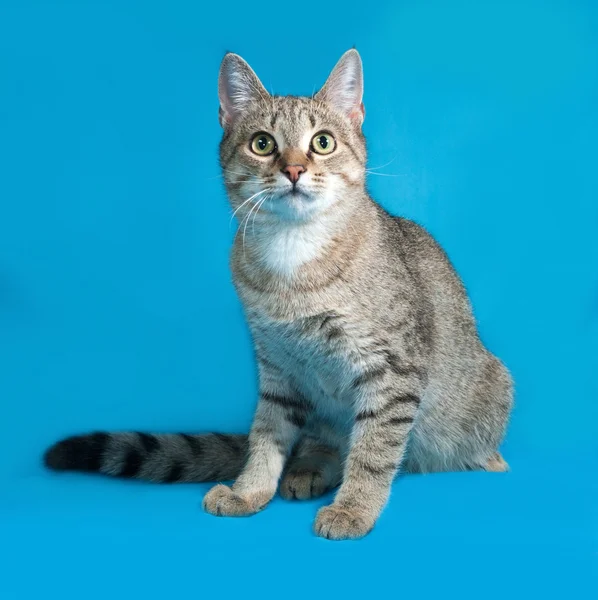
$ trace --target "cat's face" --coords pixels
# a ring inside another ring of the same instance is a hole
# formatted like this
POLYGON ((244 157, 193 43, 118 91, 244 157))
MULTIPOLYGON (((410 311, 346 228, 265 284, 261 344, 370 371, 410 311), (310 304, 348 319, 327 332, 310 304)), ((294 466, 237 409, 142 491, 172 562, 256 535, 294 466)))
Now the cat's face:
POLYGON ((252 217, 252 227, 261 222, 310 220, 363 189, 366 157, 365 144, 361 129, 363 118, 361 61, 356 51, 352 50, 344 55, 331 74, 324 87, 313 98, 281 97, 269 95, 255 74, 242 58, 228 53, 222 63, 219 82, 220 120, 225 131, 220 150, 221 163, 230 200, 240 219, 252 217))

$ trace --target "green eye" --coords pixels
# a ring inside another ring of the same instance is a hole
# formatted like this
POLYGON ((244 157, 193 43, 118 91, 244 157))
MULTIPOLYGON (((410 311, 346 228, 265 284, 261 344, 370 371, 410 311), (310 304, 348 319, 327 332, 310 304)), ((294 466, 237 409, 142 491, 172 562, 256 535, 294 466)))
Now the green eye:
POLYGON ((318 132, 312 139, 312 148, 314 152, 324 155, 329 154, 334 151, 336 147, 336 143, 334 138, 331 134, 324 132, 318 132))
POLYGON ((276 143, 272 136, 266 133, 257 133, 253 138, 251 142, 251 150, 256 154, 262 156, 267 156, 273 153, 276 148, 276 143))

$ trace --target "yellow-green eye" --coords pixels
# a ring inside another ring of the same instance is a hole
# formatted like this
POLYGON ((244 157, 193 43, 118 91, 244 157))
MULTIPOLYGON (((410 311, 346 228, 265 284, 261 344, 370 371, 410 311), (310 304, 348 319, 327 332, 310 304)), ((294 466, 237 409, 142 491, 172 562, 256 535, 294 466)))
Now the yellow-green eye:
POLYGON ((266 133, 257 133, 253 138, 251 142, 251 150, 256 154, 262 156, 267 156, 273 153, 276 148, 276 143, 272 136, 266 133))
POLYGON ((335 150, 336 144, 334 137, 330 134, 325 132, 318 132, 312 139, 312 143, 311 143, 313 151, 319 154, 329 154, 335 150))

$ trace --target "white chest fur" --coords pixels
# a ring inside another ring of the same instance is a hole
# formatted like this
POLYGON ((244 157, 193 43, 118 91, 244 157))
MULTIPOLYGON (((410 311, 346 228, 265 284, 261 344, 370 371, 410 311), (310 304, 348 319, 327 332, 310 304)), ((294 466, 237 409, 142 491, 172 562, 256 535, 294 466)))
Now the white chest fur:
POLYGON ((321 217, 312 221, 299 224, 295 223, 279 224, 270 230, 265 227, 253 241, 259 259, 265 267, 279 275, 286 276, 292 276, 295 271, 303 265, 319 257, 330 243, 336 229, 335 217, 331 215, 321 217))

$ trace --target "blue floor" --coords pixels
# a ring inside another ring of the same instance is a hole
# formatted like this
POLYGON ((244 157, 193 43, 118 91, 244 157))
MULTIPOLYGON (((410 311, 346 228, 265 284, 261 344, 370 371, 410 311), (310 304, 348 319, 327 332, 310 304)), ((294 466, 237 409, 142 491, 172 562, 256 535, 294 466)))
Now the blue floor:
POLYGON ((360 598, 595 599, 598 595, 598 128, 598 3, 594 0, 397 0, 327 2, 303 6, 232 1, 211 7, 198 1, 106 0, 0 2, 0 600, 163 599, 222 597, 360 598), (391 502, 372 534, 359 542, 335 543, 315 538, 310 529, 320 501, 292 505, 277 499, 262 514, 243 520, 216 519, 201 512, 200 502, 209 485, 161 486, 44 472, 40 463, 44 449, 62 436, 98 429, 157 431, 247 431, 256 399, 256 378, 250 340, 228 271, 228 251, 234 232, 217 162, 220 135, 216 82, 219 63, 226 49, 241 53, 274 92, 312 95, 344 51, 355 44, 363 57, 371 192, 389 211, 420 221, 439 239, 467 285, 483 340, 510 368, 516 384, 516 404, 503 451, 513 470, 507 474, 468 473, 405 477, 395 483, 391 502))
POLYGON ((209 485, 166 486, 102 480, 80 476, 55 476, 36 472, 18 479, 2 498, 2 544, 8 551, 1 563, 0 597, 6 600, 26 598, 144 598, 203 597, 211 593, 257 597, 273 595, 295 598, 337 596, 359 597, 478 598, 530 597, 587 599, 596 597, 596 488, 589 483, 598 466, 595 460, 540 456, 512 460, 513 471, 507 475, 477 473, 407 476, 394 484, 392 502, 369 537, 359 542, 336 543, 313 537, 310 528, 316 509, 330 498, 302 503, 276 499, 263 513, 247 519, 219 519, 203 513, 198 504, 209 485))

